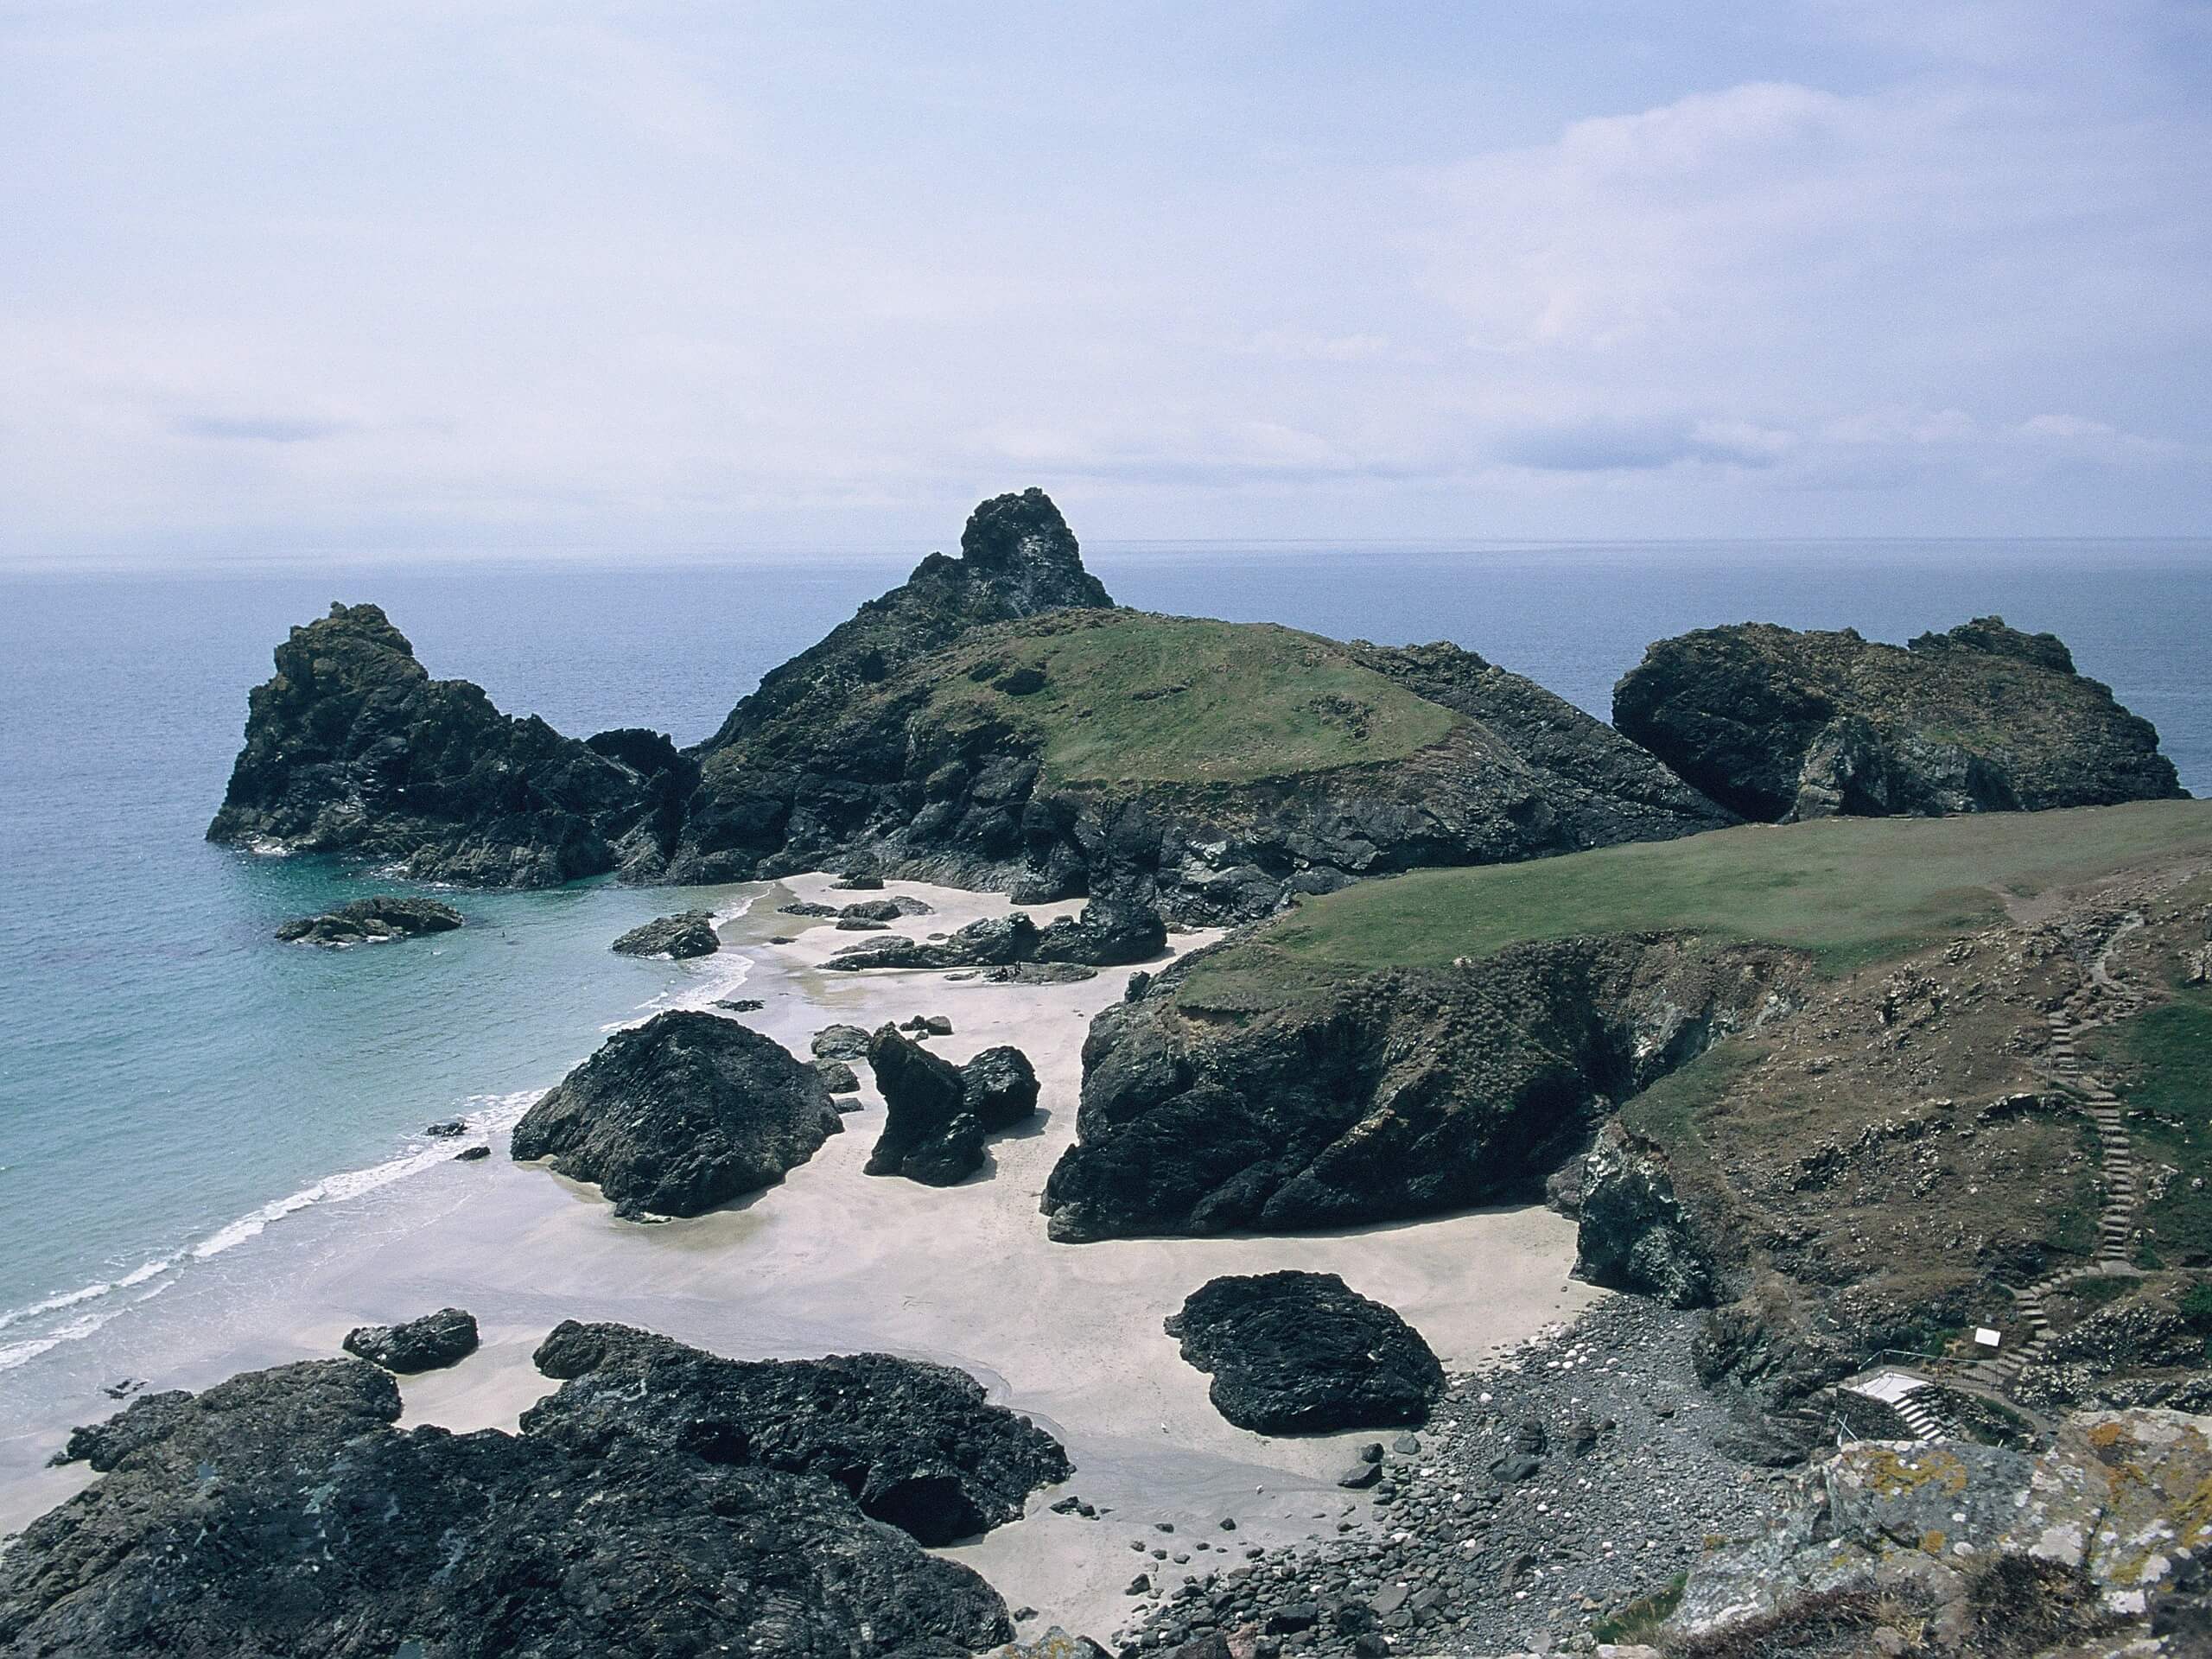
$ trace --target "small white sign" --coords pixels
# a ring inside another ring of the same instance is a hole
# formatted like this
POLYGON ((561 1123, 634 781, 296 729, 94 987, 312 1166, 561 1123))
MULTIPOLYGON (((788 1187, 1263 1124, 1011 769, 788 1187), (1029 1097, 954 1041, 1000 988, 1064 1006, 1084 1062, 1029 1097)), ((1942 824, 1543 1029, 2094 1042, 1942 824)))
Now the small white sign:
POLYGON ((1974 1340, 1977 1344, 1994 1349, 2001 1344, 2001 1333, 1997 1330, 1986 1327, 1978 1327, 1974 1333, 1974 1340))

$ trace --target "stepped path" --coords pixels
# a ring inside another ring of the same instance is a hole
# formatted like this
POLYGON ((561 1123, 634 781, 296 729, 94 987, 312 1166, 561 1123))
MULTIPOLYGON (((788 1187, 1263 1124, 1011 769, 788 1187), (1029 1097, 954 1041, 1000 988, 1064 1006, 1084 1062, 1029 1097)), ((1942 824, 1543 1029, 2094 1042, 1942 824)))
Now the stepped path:
POLYGON ((2020 1316, 2029 1330, 2029 1339, 2011 1351, 1976 1368, 1984 1380, 2006 1389, 2053 1338, 2046 1300, 2055 1291, 2080 1280, 2140 1275, 2128 1255, 2137 1212, 2139 1175, 2120 1101, 2106 1082, 2083 1070, 2077 1044, 2083 1033, 2138 1012, 2145 999, 2112 977, 2108 963, 2117 943, 2145 923, 2142 915, 2131 912, 2107 939, 2080 988, 2048 1016, 2051 1033, 2044 1065, 2051 1077, 2082 1103, 2096 1127, 2101 1154, 2101 1177, 2104 1192, 2094 1260, 2053 1274, 2014 1293, 2020 1316))

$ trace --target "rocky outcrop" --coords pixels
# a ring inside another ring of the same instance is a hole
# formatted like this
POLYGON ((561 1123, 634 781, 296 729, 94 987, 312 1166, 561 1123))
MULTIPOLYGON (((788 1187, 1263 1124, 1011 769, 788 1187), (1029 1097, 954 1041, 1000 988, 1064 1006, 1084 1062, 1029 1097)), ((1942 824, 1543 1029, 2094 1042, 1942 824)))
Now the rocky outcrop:
POLYGON ((647 922, 620 935, 610 947, 615 953, 638 957, 665 957, 677 960, 688 960, 715 953, 721 948, 710 911, 690 910, 647 922))
POLYGON ((436 900, 379 895, 350 902, 319 915, 287 921, 276 931, 278 941, 328 947, 339 947, 402 939, 453 930, 466 925, 461 912, 436 900))
POLYGON ((868 1058, 887 1106, 886 1124, 864 1169, 870 1175, 901 1175, 928 1185, 952 1185, 982 1166, 985 1135, 1011 1128, 1036 1112, 1039 1081, 1026 1055, 1005 1045, 985 1051, 957 1068, 887 1023, 870 1039, 868 1058))
POLYGON ((474 683, 429 679, 405 639, 375 605, 334 606, 327 617, 294 630, 276 652, 276 675, 251 693, 245 741, 208 839, 269 850, 340 853, 395 863, 416 878, 492 887, 542 887, 615 868, 657 868, 696 779, 696 766, 659 734, 623 730, 582 741, 563 736, 540 719, 503 716, 474 683))
POLYGON ((1647 936, 1522 944, 1444 975, 1393 969, 1331 984, 1267 1010, 1211 1009, 1173 968, 1143 998, 1102 1012, 1087 1036, 1077 1141, 1052 1172, 1043 1202, 1052 1237, 1069 1242, 1127 1235, 1301 1230, 1445 1212, 1479 1203, 1540 1198, 1543 1179, 1624 1099, 1700 1053, 1719 1034, 1764 1018, 1773 988, 1802 969, 1787 952, 1647 936))
POLYGON ((1034 959, 1040 933, 1028 917, 1017 912, 1007 915, 984 918, 957 929, 940 941, 918 941, 904 936, 870 941, 839 950, 822 965, 832 970, 852 971, 881 968, 908 969, 960 969, 1024 963, 1034 959))
POLYGON ((1421 1424, 1446 1388, 1442 1368, 1427 1342, 1391 1308, 1354 1293, 1335 1274, 1283 1270, 1259 1275, 1217 1277, 1193 1293, 1164 1325, 1167 1334, 1180 1339, 1182 1358, 1212 1376, 1209 1397, 1225 1420, 1261 1433, 1295 1433, 1421 1424))
POLYGON ((393 1372, 403 1375, 452 1366, 476 1351, 480 1339, 476 1319, 463 1309, 448 1307, 400 1325, 357 1327, 347 1334, 342 1344, 346 1351, 393 1372))
MULTIPOLYGON (((352 1358, 240 1375, 198 1395, 160 1395, 133 1403, 101 1441, 105 1478, 31 1524, 0 1560, 0 1653, 114 1659, 154 1652, 347 1659, 358 1655, 526 1654, 577 1659, 635 1651, 768 1653, 810 1659, 964 1655, 1012 1636, 1004 1604, 978 1576, 869 1518, 827 1455, 808 1473, 776 1465, 782 1432, 772 1414, 753 1441, 716 1431, 726 1398, 700 1364, 656 1388, 657 1422, 615 1408, 605 1382, 572 1382, 527 1417, 522 1433, 395 1428, 402 1401, 386 1372, 352 1358)), ((870 1472, 896 1465, 906 1423, 916 1424, 906 1465, 955 1470, 972 1503, 1002 1514, 1018 1452, 1034 1468, 1058 1452, 983 1420, 988 1409, 935 1374, 903 1386, 880 1356, 860 1398, 903 1408, 873 1412, 852 1466, 870 1472), (929 1434, 950 1424, 961 1431, 949 1454, 929 1434), (980 1434, 990 1453, 957 1460, 980 1434)))
POLYGON ((531 1108, 514 1128, 511 1149, 517 1160, 551 1159, 553 1170, 575 1180, 595 1182, 621 1217, 691 1216, 778 1181, 842 1127, 819 1072, 763 1034, 734 1020, 696 1011, 671 1010, 616 1034, 531 1108))
MULTIPOLYGON (((1921 1632, 1920 1651, 1941 1653, 2117 1652, 2131 1640, 2205 1628, 2202 1563, 2212 1545, 2212 1420, 2158 1410, 2076 1414, 2040 1458, 1957 1440, 1916 1444, 1863 1440, 1845 1446, 1801 1480, 1795 1506, 1762 1538, 1716 1550, 1694 1569, 1667 1630, 1683 1651, 1804 1651, 1870 1653, 1904 1653, 1903 1630, 1921 1632)), ((2202 1650, 2186 1642, 2126 1650, 2181 1655, 2202 1650)))
POLYGON ((1613 724, 1715 800, 1749 818, 1770 821, 1831 816, 1923 815, 2094 805, 2183 794, 2153 726, 2120 706, 2107 686, 2076 674, 2066 647, 2051 634, 2024 635, 1989 616, 1898 647, 1865 639, 1854 631, 1802 632, 1758 623, 1699 631, 1655 644, 1614 690, 1613 724))
POLYGON ((850 1493, 862 1512, 931 1546, 948 1544, 1020 1518, 1030 1491, 1067 1478, 1071 1468, 1058 1442, 1026 1419, 988 1403, 982 1388, 962 1371, 875 1353, 803 1361, 735 1362, 627 1327, 568 1321, 550 1333, 535 1357, 541 1370, 567 1382, 558 1394, 524 1414, 524 1430, 587 1452, 612 1442, 639 1443, 825 1479, 850 1493))
POLYGON ((1677 1309, 1707 1306, 1713 1298, 1714 1272, 1693 1223, 1674 1192, 1661 1149, 1614 1122, 1604 1126, 1582 1166, 1578 1210, 1578 1256, 1573 1273, 1596 1285, 1656 1297, 1677 1309))

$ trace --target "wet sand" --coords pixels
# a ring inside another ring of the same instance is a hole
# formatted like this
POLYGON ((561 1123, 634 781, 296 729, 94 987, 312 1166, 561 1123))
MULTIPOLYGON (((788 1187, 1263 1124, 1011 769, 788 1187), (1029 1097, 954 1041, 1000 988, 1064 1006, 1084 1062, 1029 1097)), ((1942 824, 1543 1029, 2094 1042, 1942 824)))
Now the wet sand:
MULTIPOLYGON (((741 993, 766 1005, 743 1016, 802 1054, 820 1027, 944 1014, 955 1031, 931 1046, 956 1063, 1000 1042, 1023 1048, 1039 1071, 1042 1112, 992 1145, 985 1169, 950 1190, 861 1174, 883 1115, 871 1083, 840 1135, 779 1185, 698 1219, 643 1225, 617 1222, 595 1192, 506 1159, 503 1135, 491 1160, 429 1176, 450 1198, 365 1226, 287 1284, 253 1329, 178 1355, 151 1387, 199 1387, 247 1366, 333 1355, 346 1330, 457 1304, 478 1315, 485 1346, 453 1370, 403 1381, 407 1421, 505 1429, 551 1386, 529 1365, 534 1345, 562 1318, 622 1320, 735 1357, 801 1357, 873 1349, 959 1365, 1063 1439, 1077 1469, 1069 1485, 1036 1495, 1028 1518, 947 1553, 977 1567, 1014 1605, 1107 1639, 1131 1610, 1122 1590, 1141 1563, 1128 1544, 1166 1521, 1198 1573, 1240 1560, 1242 1549, 1324 1533, 1364 1504, 1333 1485, 1363 1434, 1272 1439, 1232 1427, 1160 1326, 1189 1292, 1215 1274, 1294 1267, 1330 1271, 1406 1315, 1456 1372, 1576 1313, 1601 1294, 1568 1281, 1573 1224, 1542 1209, 1494 1211, 1325 1236, 1052 1243, 1037 1204, 1052 1163, 1073 1140, 1082 1042, 1090 1016, 1123 995, 1127 968, 1068 986, 995 986, 929 971, 839 975, 820 966, 838 945, 875 938, 777 913, 792 897, 836 901, 827 876, 802 876, 772 889, 723 931, 758 962, 741 993), (1048 1503, 1072 1491, 1104 1512, 1096 1522, 1048 1513, 1048 1503)), ((67 1425, 35 1424, 0 1446, 0 1529, 14 1529, 85 1483, 82 1470, 41 1470, 67 1425)), ((918 938, 1007 909, 1003 897, 890 881, 935 909, 895 926, 918 938)), ((1033 910, 1040 923, 1072 906, 1033 910)), ((1211 936, 1173 938, 1185 950, 1211 936)))

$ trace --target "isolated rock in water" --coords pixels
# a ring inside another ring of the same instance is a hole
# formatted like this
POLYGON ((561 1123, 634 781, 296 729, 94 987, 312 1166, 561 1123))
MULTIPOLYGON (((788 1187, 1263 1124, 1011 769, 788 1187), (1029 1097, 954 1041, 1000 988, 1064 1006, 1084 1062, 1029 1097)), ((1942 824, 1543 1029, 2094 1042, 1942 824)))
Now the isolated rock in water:
POLYGON ((1576 1274, 1596 1285, 1656 1297, 1678 1309, 1707 1306, 1713 1299, 1713 1272, 1688 1215, 1675 1196, 1660 1149, 1613 1122, 1604 1126, 1581 1169, 1576 1274))
POLYGON ((1213 1377, 1209 1397, 1228 1421, 1259 1433, 1307 1433, 1423 1422, 1446 1388, 1442 1368, 1428 1344, 1394 1310, 1353 1293, 1334 1274, 1283 1271, 1258 1275, 1217 1277, 1192 1294, 1164 1328, 1181 1341, 1182 1357, 1213 1377))
POLYGON ((588 743, 562 735, 538 718, 503 716, 480 688, 465 681, 432 681, 415 658, 410 644, 375 605, 333 606, 327 616, 294 630, 275 652, 276 675, 251 693, 245 741, 207 837, 219 842, 398 860, 414 877, 492 887, 543 887, 620 868, 636 874, 655 872, 664 861, 698 776, 696 766, 656 734, 609 733, 588 743))
POLYGON ((325 946, 340 946, 405 938, 459 928, 465 925, 462 913, 447 905, 431 899, 380 895, 353 901, 316 916, 288 921, 276 929, 276 939, 325 946))
POLYGON ((474 1351, 479 1344, 479 1331, 473 1315, 460 1308, 448 1307, 414 1320, 391 1326, 365 1326, 353 1329, 343 1341, 345 1351, 402 1375, 451 1366, 474 1351))
POLYGON ((1037 1109, 1039 1090, 1038 1077, 1027 1056, 1016 1047, 1001 1045, 984 1051, 960 1068, 963 1108, 987 1133, 1003 1130, 1032 1116, 1037 1109))
MULTIPOLYGON (((861 1085, 858 1077, 851 1065, 844 1061, 823 1058, 813 1063, 825 1086, 833 1096, 852 1093, 858 1090, 861 1085)), ((846 1103, 839 1103, 840 1111, 849 1109, 846 1103)))
POLYGON ((680 961, 716 953, 721 948, 711 912, 704 910, 690 910, 645 923, 618 937, 610 948, 617 953, 639 957, 665 956, 680 961))
POLYGON ((860 1027, 844 1024, 833 1024, 817 1033, 810 1040, 810 1052, 818 1058, 851 1060, 867 1058, 869 1044, 869 1033, 860 1027))
POLYGON ((620 1216, 691 1216, 779 1180, 842 1127, 819 1073, 761 1033, 739 1022, 698 1011, 670 1010, 639 1027, 619 1032, 529 1109, 514 1130, 511 1150, 518 1161, 551 1157, 555 1171, 573 1179, 596 1182, 620 1216))
POLYGON ((541 1371, 568 1382, 556 1395, 524 1414, 524 1430, 587 1452, 611 1442, 632 1440, 692 1452, 708 1459, 825 1478, 854 1496, 865 1513, 931 1546, 944 1545, 1020 1518, 1030 1491, 1068 1478, 1071 1467, 1058 1442, 1025 1419, 987 1402, 982 1388, 963 1371, 874 1353, 803 1361, 734 1361, 623 1326, 567 1321, 552 1332, 536 1355, 541 1371))
POLYGON ((1899 647, 1865 639, 1854 631, 1802 632, 1760 623, 1700 631, 1656 643, 1614 690, 1614 725, 1716 800, 1749 818, 1773 821, 1834 816, 1925 815, 2094 805, 2183 794, 2152 725, 2119 705, 2107 685, 2076 674, 2066 647, 2051 634, 2026 635, 1989 616, 1899 647))
MULTIPOLYGON (((706 1412, 682 1417, 691 1436, 603 1411, 608 1389, 586 1382, 572 1411, 559 1395, 537 1408, 555 1433, 395 1429, 402 1400, 389 1374, 349 1358, 236 1376, 199 1395, 152 1395, 120 1414, 100 1440, 106 1476, 28 1527, 0 1560, 0 1647, 9 1652, 107 1659, 155 1653, 355 1659, 358 1655, 521 1655, 581 1659, 645 1651, 760 1653, 807 1659, 957 1656, 1011 1637, 1004 1603, 977 1575, 869 1519, 836 1478, 721 1459, 725 1440, 699 1429, 706 1412)), ((949 1385, 938 1421, 961 1424, 960 1451, 916 1440, 908 1467, 947 1466, 956 1489, 995 1510, 1014 1473, 1019 1426, 969 1451, 986 1428, 950 1408, 949 1385)), ((884 1447, 852 1459, 862 1469, 889 1466, 902 1418, 878 1416, 884 1447)), ((931 1396, 918 1385, 909 1396, 883 1387, 875 1397, 912 1405, 931 1396)), ((1058 1450, 1048 1441, 1027 1454, 1040 1465, 1058 1450)), ((673 1389, 656 1400, 675 1419, 673 1389)))
POLYGON ((957 1069, 887 1024, 871 1038, 868 1057, 887 1108, 885 1127, 864 1167, 870 1175, 901 1175, 929 1185, 950 1185, 975 1172, 983 1163, 983 1127, 967 1108, 965 1079, 957 1069))

